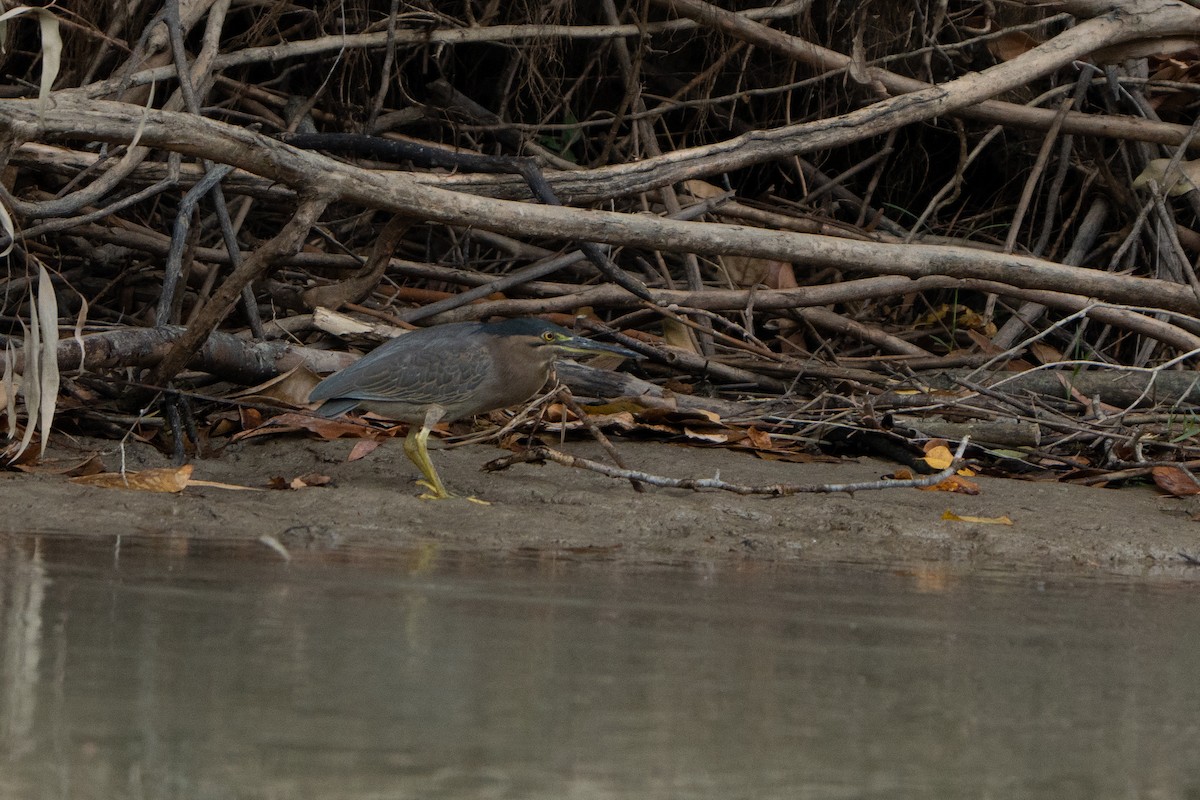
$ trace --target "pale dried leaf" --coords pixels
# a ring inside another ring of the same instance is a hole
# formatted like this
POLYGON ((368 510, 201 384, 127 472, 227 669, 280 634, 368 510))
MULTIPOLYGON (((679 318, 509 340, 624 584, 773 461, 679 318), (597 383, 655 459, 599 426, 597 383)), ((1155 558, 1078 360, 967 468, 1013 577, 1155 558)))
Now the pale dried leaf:
POLYGON ((82 375, 85 371, 85 357, 86 353, 83 338, 83 331, 87 321, 89 312, 89 306, 86 298, 81 293, 78 296, 81 303, 81 307, 77 316, 76 322, 73 333, 73 338, 79 349, 80 355, 78 368, 78 372, 82 375))
POLYGON ((981 517, 964 515, 960 515, 948 510, 942 514, 942 519, 948 521, 968 522, 982 524, 994 524, 1012 526, 1014 523, 1008 515, 1003 515, 999 517, 981 517))
POLYGON ((685 426, 682 431, 684 436, 692 440, 701 441, 714 444, 724 444, 729 442, 736 434, 728 431, 703 431, 685 426))
POLYGON ((1167 172, 1171 159, 1161 158, 1151 160, 1133 182, 1133 189, 1147 187, 1152 181, 1165 188, 1168 194, 1174 196, 1185 194, 1200 187, 1200 160, 1188 161, 1181 161, 1168 179, 1167 172))
POLYGON ((139 472, 107 473, 71 478, 70 482, 83 485, 105 488, 122 489, 160 493, 177 493, 183 491, 189 483, 194 467, 188 464, 177 468, 156 468, 144 470, 139 472))
POLYGON ((313 388, 321 382, 321 377, 303 365, 300 365, 263 383, 233 395, 240 400, 277 401, 294 406, 304 406, 308 404, 308 398, 313 388))
POLYGON ((16 387, 12 365, 15 358, 15 351, 10 340, 6 342, 5 365, 3 377, 3 389, 5 396, 5 406, 8 434, 7 438, 11 440, 15 436, 16 426, 16 387))
POLYGON ((60 383, 60 376, 57 359, 57 351, 59 338, 57 325, 58 311, 56 294, 48 271, 39 265, 39 281, 37 302, 41 327, 40 370, 40 385, 39 422, 41 434, 41 448, 40 455, 44 455, 48 444, 55 414, 60 383))
POLYGON ((46 9, 38 9, 38 17, 40 28, 42 56, 41 73, 38 100, 44 105, 48 100, 53 84, 59 72, 63 45, 59 30, 59 23, 56 17, 46 9))
POLYGON ((22 392, 24 396, 27 417, 25 430, 20 444, 12 458, 14 462, 22 455, 32 441, 40 408, 40 377, 39 373, 40 329, 37 305, 32 295, 33 291, 31 286, 30 291, 30 303, 31 324, 27 328, 22 320, 24 336, 23 350, 24 354, 25 372, 22 376, 22 392))
POLYGON ((858 26, 852 41, 850 62, 847 66, 847 72, 850 78, 859 84, 866 85, 870 83, 871 77, 867 67, 863 37, 863 26, 858 26))
POLYGON ((367 323, 361 320, 335 311, 326 307, 318 306, 313 310, 312 317, 313 326, 328 333, 338 336, 370 334, 386 338, 394 338, 410 331, 403 328, 382 323, 367 323))
POLYGON ((15 228, 7 209, 2 202, 0 205, 0 226, 8 238, 8 243, 4 250, 0 252, 0 257, 5 257, 11 252, 15 244, 15 228))
POLYGON ((669 318, 664 318, 662 322, 665 343, 669 345, 693 354, 698 353, 698 349, 691 332, 691 329, 681 323, 669 318))
POLYGON ((38 100, 44 104, 47 100, 54 81, 57 77, 60 68, 62 49, 62 41, 59 31, 59 21, 48 9, 28 6, 19 6, 0 15, 0 42, 6 32, 8 20, 29 13, 35 14, 38 18, 40 28, 42 59, 38 100))
POLYGON ((726 190, 720 187, 705 181, 697 179, 693 179, 684 181, 683 186, 692 196, 701 199, 706 199, 719 196, 725 194, 726 190))

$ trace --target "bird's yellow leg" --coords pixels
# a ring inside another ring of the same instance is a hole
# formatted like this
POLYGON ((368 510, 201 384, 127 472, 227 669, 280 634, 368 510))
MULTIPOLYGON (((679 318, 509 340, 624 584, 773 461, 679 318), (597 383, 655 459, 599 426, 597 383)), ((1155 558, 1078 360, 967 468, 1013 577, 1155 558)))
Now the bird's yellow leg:
MULTIPOLYGON (((404 442, 404 449, 406 454, 422 473, 424 480, 418 480, 417 484, 428 490, 420 495, 419 499, 434 500, 447 499, 457 497, 446 489, 434 467, 428 453, 427 441, 432 423, 427 419, 427 424, 420 427, 411 426, 404 442)), ((490 503, 472 496, 467 496, 463 499, 482 505, 490 505, 490 503)))
POLYGON ((427 424, 419 427, 412 425, 404 441, 404 450, 407 456, 421 472, 424 477, 424 481, 418 481, 419 485, 425 487, 428 491, 420 495, 420 499, 447 499, 454 496, 445 488, 432 463, 427 450, 427 440, 431 429, 427 424))

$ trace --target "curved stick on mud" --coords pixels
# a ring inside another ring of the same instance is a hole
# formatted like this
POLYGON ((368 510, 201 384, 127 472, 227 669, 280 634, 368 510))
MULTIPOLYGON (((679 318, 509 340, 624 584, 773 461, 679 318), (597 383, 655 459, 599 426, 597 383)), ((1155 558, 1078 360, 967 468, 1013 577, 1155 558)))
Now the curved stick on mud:
POLYGON ((489 462, 481 468, 485 471, 499 471, 519 463, 542 463, 549 461, 569 467, 584 469, 619 479, 625 479, 663 488, 681 488, 695 491, 718 490, 743 495, 764 495, 775 497, 815 493, 850 493, 899 488, 919 488, 937 485, 951 476, 963 466, 963 456, 970 437, 962 437, 950 466, 932 475, 909 479, 891 479, 839 484, 797 484, 783 483, 752 486, 727 482, 719 478, 675 478, 611 466, 585 458, 574 456, 543 445, 489 462))

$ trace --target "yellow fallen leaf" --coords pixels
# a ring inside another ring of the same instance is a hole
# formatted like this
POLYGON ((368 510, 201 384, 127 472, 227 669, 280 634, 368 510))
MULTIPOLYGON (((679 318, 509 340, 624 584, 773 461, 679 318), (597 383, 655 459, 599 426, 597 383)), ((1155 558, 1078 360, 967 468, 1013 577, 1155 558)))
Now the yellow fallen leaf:
POLYGON ((177 468, 153 468, 138 472, 98 473, 94 475, 82 476, 69 479, 73 483, 92 486, 142 491, 179 493, 188 485, 194 466, 187 464, 177 468))
POLYGON ((939 471, 947 468, 953 463, 954 459, 953 455, 947 447, 943 446, 938 446, 930 449, 922 458, 934 469, 939 471))
POLYGON ((951 511, 947 510, 942 514, 942 519, 949 521, 970 522, 984 524, 1014 525, 1014 523, 1008 515, 991 518, 961 515, 958 515, 951 511))
POLYGON ((934 491, 951 492, 972 495, 977 495, 981 494, 981 489, 978 484, 959 475, 955 474, 948 477, 938 483, 931 486, 917 487, 922 491, 934 491))
POLYGON ((195 465, 188 464, 178 467, 145 469, 139 472, 109 473, 100 473, 70 478, 70 483, 107 488, 164 493, 179 493, 189 486, 199 486, 235 490, 260 491, 255 488, 217 482, 191 479, 195 465))

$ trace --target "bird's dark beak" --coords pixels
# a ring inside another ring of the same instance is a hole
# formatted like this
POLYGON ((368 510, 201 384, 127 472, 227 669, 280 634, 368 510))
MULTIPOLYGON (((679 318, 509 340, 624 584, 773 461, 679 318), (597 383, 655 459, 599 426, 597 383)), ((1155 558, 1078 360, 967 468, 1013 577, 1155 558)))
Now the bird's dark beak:
POLYGON ((629 349, 617 345, 595 341, 581 336, 573 336, 569 339, 558 343, 556 348, 564 352, 572 354, 609 353, 633 359, 642 359, 646 357, 629 349))

